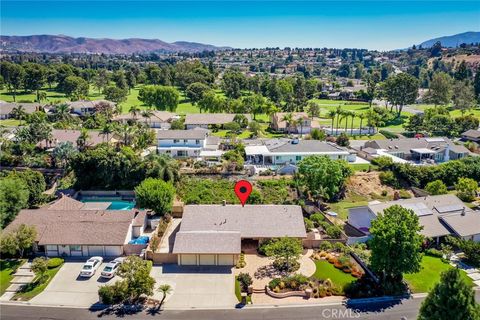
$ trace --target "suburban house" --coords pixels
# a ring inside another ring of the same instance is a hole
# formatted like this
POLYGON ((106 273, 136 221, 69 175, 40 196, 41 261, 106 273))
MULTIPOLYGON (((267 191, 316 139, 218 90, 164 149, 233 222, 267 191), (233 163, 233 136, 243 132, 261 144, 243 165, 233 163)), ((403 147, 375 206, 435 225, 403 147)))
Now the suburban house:
MULTIPOLYGON (((222 126, 233 121, 236 115, 237 114, 215 113, 199 113, 197 114, 187 114, 185 118, 185 125, 187 130, 198 128, 202 128, 207 129, 213 125, 221 127, 222 126)), ((243 116, 245 116, 250 123, 251 117, 248 113, 243 116)))
POLYGON ((134 209, 130 210, 108 210, 106 205, 84 203, 63 195, 59 200, 38 209, 27 209, 21 210, 15 219, 6 227, 5 232, 15 230, 19 225, 23 224, 35 227, 37 233, 35 249, 36 253, 48 256, 66 256, 77 257, 100 256, 117 256, 125 254, 124 248, 130 240, 141 235, 146 225, 146 211, 134 209), (99 205, 103 209, 98 209, 99 205))
POLYGON ((306 238, 306 234, 301 207, 294 205, 247 205, 243 207, 239 205, 186 205, 184 210, 178 231, 175 236, 172 254, 177 255, 178 265, 223 265, 230 266, 235 265, 242 250, 256 249, 261 242, 267 239, 281 237, 292 237, 301 239, 306 238))
POLYGON ((220 141, 218 137, 209 136, 209 131, 201 128, 197 128, 192 130, 156 130, 157 144, 157 152, 163 154, 167 154, 175 158, 200 157, 202 152, 210 154, 217 154, 221 157, 221 151, 218 149, 220 141))
POLYGON ((82 116, 85 116, 94 114, 97 110, 98 109, 104 107, 102 106, 107 106, 113 109, 115 108, 115 103, 112 102, 107 100, 96 100, 92 101, 86 100, 78 100, 80 101, 67 102, 71 110, 71 112, 82 116))
POLYGON ((368 141, 358 149, 358 155, 369 160, 382 155, 389 156, 395 159, 400 159, 405 161, 396 161, 400 162, 408 161, 416 163, 438 163, 463 158, 470 155, 470 151, 462 145, 458 145, 449 139, 444 137, 436 137, 432 138, 410 138, 402 139, 380 140, 372 140, 368 141))
POLYGON ((6 102, 2 101, 1 103, 0 101, 0 120, 8 119, 13 117, 13 110, 19 107, 21 107, 23 111, 27 114, 31 114, 37 111, 45 111, 45 110, 41 104, 37 103, 26 103, 6 102))
MULTIPOLYGON (((52 149, 56 147, 60 143, 64 142, 68 142, 72 143, 74 147, 77 147, 77 141, 81 134, 81 130, 71 130, 53 129, 51 133, 51 139, 47 140, 43 140, 37 143, 37 147, 48 149, 52 149)), ((107 142, 112 141, 112 136, 108 137, 108 141, 107 141, 107 137, 103 135, 96 131, 88 131, 88 138, 85 145, 88 147, 92 147, 97 145, 103 142, 107 142)))
POLYGON ((281 139, 268 139, 244 140, 246 157, 246 164, 255 165, 275 166, 289 164, 295 164, 306 157, 313 155, 324 155, 334 159, 341 159, 353 162, 357 158, 355 154, 333 143, 315 140, 305 140, 280 138, 281 139))
POLYGON ((370 202, 368 205, 349 209, 348 223, 365 234, 364 237, 349 238, 349 243, 368 240, 371 223, 376 217, 386 209, 394 205, 399 205, 405 208, 410 209, 419 217, 419 222, 423 227, 421 233, 426 237, 435 239, 437 242, 444 236, 450 235, 479 242, 480 240, 480 212, 471 210, 459 199, 454 195, 450 194, 442 195, 430 196, 390 201, 382 203, 377 201, 370 202))
POLYGON ((472 130, 474 129, 461 133, 462 140, 471 141, 479 143, 480 141, 480 130, 472 130))
POLYGON ((272 128, 276 131, 301 134, 310 133, 313 128, 320 128, 318 121, 313 120, 309 117, 307 113, 303 112, 295 112, 291 113, 292 117, 293 123, 288 123, 283 119, 290 114, 288 113, 276 113, 271 116, 271 124, 272 128), (302 122, 301 124, 297 123, 300 119, 302 122))
POLYGON ((122 123, 138 122, 147 124, 150 128, 161 129, 170 129, 171 123, 174 119, 178 117, 176 114, 167 111, 163 111, 153 110, 150 117, 144 117, 141 115, 134 116, 130 113, 126 114, 120 114, 115 116, 112 120, 122 123))

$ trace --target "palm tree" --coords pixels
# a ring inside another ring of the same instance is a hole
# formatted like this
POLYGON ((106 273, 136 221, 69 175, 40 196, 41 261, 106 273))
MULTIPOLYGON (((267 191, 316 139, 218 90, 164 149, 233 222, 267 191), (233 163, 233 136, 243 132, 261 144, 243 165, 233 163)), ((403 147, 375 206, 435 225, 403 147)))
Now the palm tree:
POLYGON ((116 127, 115 132, 122 137, 122 143, 127 146, 131 144, 134 136, 137 130, 137 128, 128 124, 123 124, 123 125, 116 127))
POLYGON ((336 131, 335 135, 339 135, 338 134, 339 123, 340 117, 342 117, 343 112, 340 105, 336 108, 337 121, 336 119, 336 131))
POLYGON ((365 118, 366 117, 364 113, 359 113, 358 116, 360 119, 360 127, 359 134, 361 137, 362 133, 362 127, 363 121, 365 118))
POLYGON ((53 158, 55 159, 56 165, 57 167, 64 168, 67 166, 69 160, 72 158, 76 151, 73 145, 70 141, 66 141, 68 142, 60 142, 54 149, 52 153, 53 158))
POLYGON ((173 182, 178 181, 179 177, 179 166, 177 161, 169 156, 164 154, 159 155, 153 154, 148 156, 146 160, 147 166, 147 171, 146 176, 155 176, 165 181, 169 181, 173 182))
POLYGON ((291 113, 287 113, 282 117, 281 121, 285 121, 286 123, 287 129, 287 133, 290 134, 290 128, 292 124, 293 126, 293 114, 291 113))
POLYGON ((348 118, 351 114, 351 112, 349 111, 343 111, 342 114, 342 120, 345 119, 345 134, 347 134, 348 126, 348 118))
POLYGON ((12 115, 14 119, 20 120, 20 125, 22 124, 22 120, 23 120, 26 118, 27 114, 24 107, 22 105, 18 105, 18 106, 13 108, 11 112, 12 115))
POLYGON ((44 91, 40 91, 40 93, 39 91, 37 95, 38 97, 38 102, 39 102, 43 101, 47 99, 47 93, 44 91))
POLYGON ((71 118, 70 110, 70 106, 68 104, 64 103, 57 105, 54 110, 54 114, 57 121, 68 122, 71 118))
POLYGON ((356 113, 355 112, 351 112, 350 114, 351 118, 351 136, 353 136, 353 127, 354 119, 356 115, 356 113))
MULTIPOLYGON (((110 123, 105 123, 103 127, 101 128, 100 135, 102 135, 104 139, 106 137, 107 143, 109 140, 109 136, 114 130, 113 125, 110 123)), ((104 141, 106 140, 102 140, 104 141)))
POLYGON ((297 129, 298 132, 298 127, 300 127, 300 137, 302 137, 303 127, 304 120, 303 117, 299 117, 298 119, 294 120, 293 119, 293 124, 297 129))
POLYGON ((139 107, 135 105, 134 105, 130 107, 129 112, 129 114, 130 112, 135 120, 137 116, 140 112, 141 111, 139 107))
POLYGON ((77 139, 77 146, 79 150, 84 150, 87 144, 87 142, 90 136, 88 131, 86 128, 82 128, 79 136, 77 139))
POLYGON ((334 120, 336 116, 336 111, 334 110, 332 110, 327 113, 327 118, 331 119, 332 123, 331 124, 331 133, 333 136, 334 124, 334 120))
POLYGON ((154 115, 153 111, 149 109, 146 109, 141 112, 141 116, 146 119, 148 119, 149 124, 150 122, 150 118, 154 115))
POLYGON ((158 289, 159 292, 162 292, 163 296, 161 301, 160 302, 160 306, 162 305, 167 295, 172 292, 172 287, 168 284, 162 284, 164 285, 160 285, 158 289))

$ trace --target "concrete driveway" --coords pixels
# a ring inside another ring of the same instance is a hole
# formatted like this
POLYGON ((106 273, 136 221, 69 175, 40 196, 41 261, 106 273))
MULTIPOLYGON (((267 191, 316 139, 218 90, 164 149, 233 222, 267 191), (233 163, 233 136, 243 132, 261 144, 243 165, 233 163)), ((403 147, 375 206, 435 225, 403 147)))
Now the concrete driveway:
MULTIPOLYGON (((216 267, 204 266, 200 267, 192 266, 182 266, 166 264, 162 266, 154 266, 152 270, 151 275, 156 279, 156 288, 162 284, 168 284, 173 288, 172 293, 168 295, 164 305, 165 309, 182 309, 205 308, 234 308, 238 301, 235 295, 235 285, 234 276, 230 267, 216 267)), ((155 297, 161 299, 162 295, 156 292, 155 297)))
POLYGON ((61 268, 43 292, 32 299, 32 303, 44 305, 61 305, 70 306, 89 307, 98 302, 98 290, 100 286, 113 283, 117 281, 117 277, 110 279, 100 278, 100 272, 104 269, 105 263, 100 266, 95 275, 90 278, 79 278, 79 274, 85 261, 80 262, 65 262, 61 268))

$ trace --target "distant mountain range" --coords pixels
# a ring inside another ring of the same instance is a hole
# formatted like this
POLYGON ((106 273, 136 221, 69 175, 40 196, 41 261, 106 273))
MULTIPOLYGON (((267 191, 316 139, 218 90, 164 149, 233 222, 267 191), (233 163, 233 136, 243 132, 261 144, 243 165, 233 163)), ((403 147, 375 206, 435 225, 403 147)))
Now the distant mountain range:
POLYGON ((218 47, 213 45, 190 42, 181 41, 169 43, 156 39, 141 39, 137 38, 121 39, 115 39, 101 38, 103 39, 81 37, 77 38, 61 35, 33 35, 29 36, 0 36, 0 50, 5 51, 38 52, 41 53, 69 53, 124 54, 155 52, 198 52, 208 50, 222 50, 229 47, 218 47))
POLYGON ((480 32, 475 32, 469 31, 471 32, 466 32, 449 36, 445 36, 436 38, 422 42, 420 45, 424 48, 433 46, 437 41, 440 41, 443 47, 456 47, 463 43, 469 44, 472 43, 480 43, 480 32))

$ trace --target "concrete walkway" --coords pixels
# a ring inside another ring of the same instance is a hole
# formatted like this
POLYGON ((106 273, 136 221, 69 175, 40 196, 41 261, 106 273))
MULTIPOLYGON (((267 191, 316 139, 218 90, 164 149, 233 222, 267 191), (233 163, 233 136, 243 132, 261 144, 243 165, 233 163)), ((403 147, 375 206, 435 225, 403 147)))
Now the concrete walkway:
POLYGON ((19 291, 25 286, 34 280, 35 275, 31 269, 31 263, 27 261, 23 265, 19 267, 13 275, 15 277, 11 281, 9 286, 4 294, 0 297, 0 301, 8 301, 19 291))

